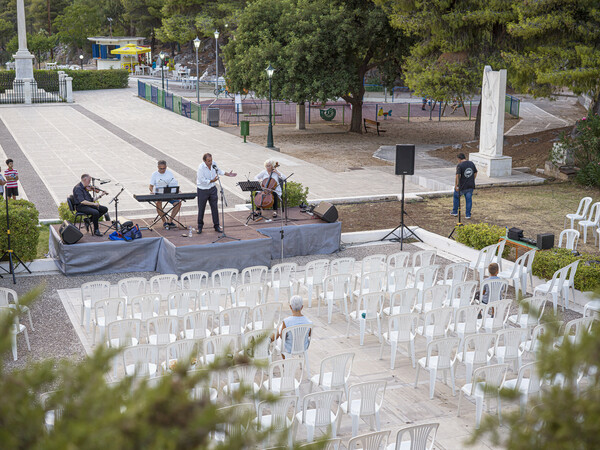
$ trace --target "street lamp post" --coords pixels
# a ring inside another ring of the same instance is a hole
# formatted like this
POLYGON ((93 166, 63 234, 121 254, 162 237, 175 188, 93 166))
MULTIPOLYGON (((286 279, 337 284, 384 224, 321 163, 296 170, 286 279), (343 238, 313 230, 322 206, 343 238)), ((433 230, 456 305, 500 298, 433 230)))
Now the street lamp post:
POLYGON ((83 61, 84 57, 83 54, 80 54, 79 56, 81 68, 82 71, 83 69, 83 61))
POLYGON ((267 140, 267 148, 274 148, 273 140, 272 119, 272 77, 275 69, 269 64, 266 70, 269 80, 269 120, 267 140))
POLYGON ((163 92, 165 87, 164 84, 164 62, 165 54, 161 51, 159 55, 159 56, 161 60, 161 72, 162 86, 163 92))
POLYGON ((219 79, 218 70, 218 39, 220 34, 218 30, 215 30, 214 34, 215 40, 216 60, 215 62, 216 68, 215 91, 218 95, 219 86, 218 85, 218 77, 219 79))
POLYGON ((109 23, 109 36, 112 37, 112 24, 113 18, 109 17, 107 17, 107 19, 109 23))
POLYGON ((197 37, 193 40, 196 54, 196 85, 197 103, 199 103, 199 65, 198 52, 200 44, 200 39, 197 37))

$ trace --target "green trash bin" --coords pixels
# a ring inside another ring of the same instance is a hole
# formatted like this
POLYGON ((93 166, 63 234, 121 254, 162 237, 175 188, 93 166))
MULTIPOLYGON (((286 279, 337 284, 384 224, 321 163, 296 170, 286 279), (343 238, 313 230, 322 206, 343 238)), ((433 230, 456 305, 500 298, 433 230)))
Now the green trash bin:
POLYGON ((243 135, 244 139, 244 143, 246 143, 246 137, 249 136, 249 121, 240 121, 240 132, 242 137, 243 135))

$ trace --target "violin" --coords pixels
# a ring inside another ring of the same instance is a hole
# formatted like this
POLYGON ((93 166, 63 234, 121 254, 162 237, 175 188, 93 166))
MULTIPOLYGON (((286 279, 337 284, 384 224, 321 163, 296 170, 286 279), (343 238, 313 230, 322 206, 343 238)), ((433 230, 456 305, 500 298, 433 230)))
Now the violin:
POLYGON ((270 172, 269 177, 264 179, 261 184, 263 190, 255 195, 254 200, 255 206, 258 208, 265 209, 272 208, 274 202, 273 191, 278 187, 278 183, 273 177, 273 172, 278 168, 280 163, 276 162, 271 173, 270 172))
POLYGON ((93 200, 96 201, 97 201, 105 195, 109 194, 108 193, 108 192, 98 188, 91 185, 90 185, 86 187, 86 191, 87 190, 94 193, 94 194, 98 193, 102 193, 93 200))

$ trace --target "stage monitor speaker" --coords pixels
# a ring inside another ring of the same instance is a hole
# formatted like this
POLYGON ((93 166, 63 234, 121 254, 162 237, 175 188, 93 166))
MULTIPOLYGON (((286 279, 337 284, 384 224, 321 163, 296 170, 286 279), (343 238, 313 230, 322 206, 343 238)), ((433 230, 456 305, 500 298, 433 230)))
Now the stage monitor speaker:
POLYGON ((415 161, 415 145, 405 145, 397 144, 396 147, 395 172, 396 175, 414 175, 415 161))
POLYGON ((65 220, 59 229, 59 233, 63 242, 68 245, 77 243, 83 236, 83 235, 79 229, 67 221, 65 220))
POLYGON ((545 233, 543 234, 538 234, 537 237, 537 245, 538 249, 543 250, 549 249, 553 248, 554 244, 554 234, 550 233, 545 233))
POLYGON ((338 212, 334 205, 330 203, 326 202, 322 202, 314 208, 313 212, 316 216, 329 223, 337 222, 338 217, 338 212))

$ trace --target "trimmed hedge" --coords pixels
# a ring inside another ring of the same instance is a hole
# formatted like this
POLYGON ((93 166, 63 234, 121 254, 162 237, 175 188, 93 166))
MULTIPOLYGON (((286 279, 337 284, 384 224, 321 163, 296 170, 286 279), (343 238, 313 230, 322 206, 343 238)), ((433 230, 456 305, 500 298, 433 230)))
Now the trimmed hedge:
POLYGON ((579 259, 581 260, 578 266, 574 282, 575 288, 581 291, 590 291, 600 287, 600 256, 585 253, 578 256, 573 255, 570 249, 558 248, 554 248, 549 250, 537 251, 533 262, 532 271, 534 275, 545 279, 550 280, 556 271, 579 259))
POLYGON ((302 183, 290 181, 286 183, 287 207, 295 207, 301 204, 307 204, 307 197, 309 192, 308 187, 303 187, 302 183))
POLYGON ((73 78, 73 91, 125 88, 128 87, 129 72, 124 69, 96 70, 73 70, 65 69, 64 72, 69 76, 73 78))
MULTIPOLYGON (((506 229, 502 227, 485 223, 478 223, 476 224, 469 224, 461 226, 457 226, 455 230, 455 240, 470 247, 480 250, 490 245, 497 244, 500 238, 506 236, 506 229)), ((508 256, 510 249, 506 247, 503 253, 503 257, 508 256)))
MULTIPOLYGON (((39 214, 33 203, 25 200, 11 200, 8 202, 9 208, 11 239, 11 246, 15 253, 24 261, 30 261, 36 258, 39 233, 38 222, 39 224, 39 214)), ((6 227, 6 208, 5 201, 0 201, 0 252, 4 253, 8 249, 6 227)))

